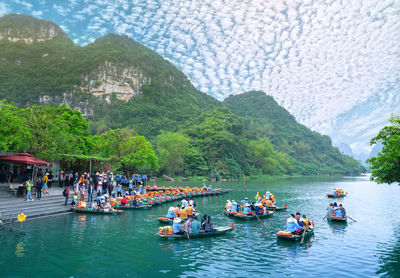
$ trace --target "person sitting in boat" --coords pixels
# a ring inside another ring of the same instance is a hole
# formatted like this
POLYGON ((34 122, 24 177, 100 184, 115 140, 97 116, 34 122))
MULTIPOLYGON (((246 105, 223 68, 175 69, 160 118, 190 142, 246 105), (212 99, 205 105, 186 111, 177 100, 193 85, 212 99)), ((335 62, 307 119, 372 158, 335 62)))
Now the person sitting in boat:
POLYGON ((246 197, 241 201, 243 205, 249 204, 248 203, 248 198, 246 197))
POLYGON ((307 218, 306 215, 302 215, 301 219, 300 217, 299 225, 303 227, 304 229, 304 225, 302 225, 303 222, 305 225, 305 230, 308 231, 310 227, 310 222, 307 218))
POLYGON ((105 202, 104 208, 105 209, 103 210, 107 212, 112 210, 112 207, 110 203, 109 202, 105 202))
POLYGON ((259 203, 258 202, 255 206, 255 210, 254 211, 256 215, 260 215, 263 214, 263 209, 261 204, 259 203), (262 213, 261 211, 262 209, 262 213))
POLYGON ((230 200, 227 200, 227 202, 225 206, 225 210, 229 212, 230 212, 232 208, 232 204, 230 200))
POLYGON ((186 207, 187 207, 188 203, 189 202, 185 199, 184 199, 181 201, 182 205, 181 204, 182 209, 186 207))
POLYGON ((91 210, 93 211, 97 211, 98 210, 98 206, 97 202, 93 201, 92 205, 91 206, 91 210))
POLYGON ((203 183, 203 188, 202 189, 203 191, 207 191, 207 185, 206 187, 205 183, 203 183))
POLYGON ((334 215, 338 217, 344 217, 340 208, 336 206, 335 205, 334 211, 334 215))
POLYGON ((208 190, 208 191, 212 191, 212 185, 209 185, 208 190))
POLYGON ((194 216, 193 221, 191 223, 191 233, 194 234, 198 234, 200 232, 201 226, 201 225, 198 220, 197 216, 194 216))
POLYGON ((201 220, 201 229, 204 230, 204 224, 206 221, 208 217, 206 214, 204 214, 201 220))
POLYGON ((254 213, 255 211, 255 202, 251 202, 253 203, 250 205, 251 212, 254 213))
POLYGON ((194 219, 190 218, 188 220, 184 225, 185 229, 184 229, 186 233, 190 234, 191 232, 191 224, 193 220, 194 219))
POLYGON ((120 202, 122 207, 124 207, 129 205, 127 200, 125 196, 120 200, 120 202))
POLYGON ((342 204, 339 204, 339 208, 344 218, 346 215, 346 211, 344 207, 343 208, 342 204))
POLYGON ((187 216, 185 207, 183 207, 180 209, 180 213, 179 216, 181 219, 185 219, 187 216))
POLYGON ((189 200, 189 205, 191 205, 194 209, 195 207, 195 202, 191 197, 189 200))
POLYGON ((190 204, 186 207, 185 211, 186 209, 186 214, 188 218, 192 218, 193 216, 193 208, 190 204))
POLYGON ((77 199, 77 195, 74 195, 72 201, 71 202, 71 206, 74 207, 78 204, 77 199))
POLYGON ((298 224, 300 220, 300 215, 302 215, 298 212, 297 211, 295 218, 297 221, 298 224))
POLYGON ((184 233, 183 229, 182 231, 181 229, 185 228, 183 227, 185 226, 180 224, 181 220, 180 218, 175 218, 173 222, 173 233, 179 235, 183 235, 184 233))
POLYGON ((212 221, 211 222, 211 218, 212 217, 208 216, 206 221, 203 223, 204 227, 204 231, 207 232, 212 232, 216 231, 215 227, 212 221))
POLYGON ((330 203, 327 210, 327 213, 329 216, 334 215, 334 207, 332 203, 330 203))
POLYGON ((135 207, 139 206, 139 204, 136 198, 135 197, 132 201, 132 205, 135 207))
POLYGON ((172 219, 176 217, 177 217, 177 216, 174 211, 175 208, 174 207, 170 207, 167 213, 166 217, 172 219))
POLYGON ((245 204, 243 210, 243 214, 250 215, 252 214, 252 212, 249 204, 245 204))
POLYGON ((273 204, 271 200, 269 199, 267 199, 266 202, 266 206, 269 207, 273 207, 273 204))
POLYGON ((177 218, 180 214, 180 207, 179 203, 176 207, 175 209, 174 207, 174 212, 177 218))
POLYGON ((266 199, 268 200, 270 198, 271 194, 268 190, 265 195, 266 199))
POLYGON ((287 219, 286 223, 286 227, 285 231, 286 231, 293 233, 297 233, 299 234, 305 229, 299 225, 296 219, 294 214, 290 214, 292 215, 287 219))
POLYGON ((236 201, 234 200, 232 200, 232 204, 231 211, 234 212, 239 212, 239 207, 236 201))
POLYGON ((276 199, 274 195, 271 194, 269 200, 271 200, 272 203, 275 203, 276 199))
POLYGON ((337 191, 334 187, 333 191, 333 195, 337 195, 337 191))

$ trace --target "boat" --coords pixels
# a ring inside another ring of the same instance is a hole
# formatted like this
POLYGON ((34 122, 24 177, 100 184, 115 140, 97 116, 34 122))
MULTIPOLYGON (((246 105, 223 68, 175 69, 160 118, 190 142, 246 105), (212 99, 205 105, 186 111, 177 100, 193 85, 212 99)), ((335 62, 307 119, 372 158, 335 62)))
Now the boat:
POLYGON ((347 216, 342 217, 333 215, 327 215, 327 219, 334 222, 343 222, 341 223, 347 222, 347 216))
POLYGON ((348 194, 338 194, 328 193, 327 196, 329 198, 341 198, 346 196, 348 194))
POLYGON ((286 210, 287 208, 287 206, 283 207, 279 207, 274 206, 270 207, 266 207, 267 210, 272 211, 279 211, 286 210))
MULTIPOLYGON (((293 241, 300 241, 303 235, 293 234, 290 232, 282 231, 280 231, 276 233, 278 239, 293 241)), ((314 229, 312 228, 313 229, 309 229, 304 236, 304 239, 306 239, 310 237, 310 236, 314 234, 314 229)))
POLYGON ((250 220, 255 219, 263 218, 271 216, 274 212, 268 210, 266 214, 257 215, 253 214, 254 215, 248 215, 241 213, 234 214, 233 216, 240 219, 250 220))
MULTIPOLYGON (((119 209, 122 210, 127 210, 142 209, 146 209, 152 207, 152 205, 141 205, 143 204, 136 206, 131 205, 129 206, 120 206, 119 209)), ((116 207, 115 208, 116 210, 116 207)))
POLYGON ((200 231, 199 233, 195 234, 191 233, 188 238, 188 236, 186 233, 182 235, 170 234, 162 234, 158 233, 156 234, 162 238, 173 239, 188 239, 204 237, 208 237, 226 234, 230 232, 235 228, 226 226, 224 227, 216 227, 216 231, 208 232, 200 231))
POLYGON ((71 210, 78 213, 95 214, 103 214, 114 215, 119 214, 122 212, 117 210, 109 211, 103 211, 105 210, 98 211, 88 210, 85 208, 78 208, 72 207, 71 210))

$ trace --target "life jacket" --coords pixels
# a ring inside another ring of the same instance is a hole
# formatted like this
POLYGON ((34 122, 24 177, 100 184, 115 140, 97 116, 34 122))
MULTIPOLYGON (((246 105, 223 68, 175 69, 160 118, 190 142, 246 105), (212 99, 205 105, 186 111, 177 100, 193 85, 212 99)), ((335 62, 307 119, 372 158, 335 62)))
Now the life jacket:
POLYGON ((180 215, 179 214, 179 210, 180 212, 179 208, 175 207, 177 208, 173 208, 175 209, 173 210, 176 216, 180 215))
POLYGON ((266 206, 271 207, 272 207, 273 203, 272 205, 272 202, 269 200, 266 201, 266 206))
POLYGON ((270 196, 272 202, 275 202, 275 196, 273 195, 270 196))
POLYGON ((186 218, 186 209, 181 209, 180 212, 180 218, 182 219, 186 218))
POLYGON ((186 209, 186 212, 187 216, 192 216, 193 214, 193 207, 189 205, 186 209))

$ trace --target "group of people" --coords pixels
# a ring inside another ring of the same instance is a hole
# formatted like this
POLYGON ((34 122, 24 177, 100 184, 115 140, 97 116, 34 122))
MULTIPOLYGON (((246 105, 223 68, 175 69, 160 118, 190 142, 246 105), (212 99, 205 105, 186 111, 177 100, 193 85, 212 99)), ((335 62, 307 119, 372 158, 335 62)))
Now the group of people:
POLYGON ((345 217, 346 215, 346 211, 342 204, 340 204, 338 205, 335 201, 334 203, 330 203, 327 209, 327 212, 329 216, 345 217))
POLYGON ((42 197, 42 194, 48 194, 48 188, 51 187, 52 177, 50 173, 46 173, 43 178, 38 176, 37 181, 34 185, 29 177, 23 184, 26 190, 26 197, 25 201, 35 201, 32 197, 32 188, 35 184, 36 190, 36 197, 39 201, 42 197))
POLYGON ((297 234, 299 235, 306 231, 307 231, 313 228, 312 223, 310 223, 309 219, 307 219, 306 215, 302 215, 298 212, 297 211, 296 215, 292 214, 290 216, 287 220, 286 223, 286 227, 285 231, 290 232, 293 234, 297 234))
POLYGON ((267 214, 267 207, 270 208, 276 207, 275 206, 276 197, 267 190, 266 194, 261 196, 259 192, 255 195, 256 202, 249 202, 248 198, 246 197, 241 201, 239 203, 234 200, 227 200, 225 207, 226 212, 231 212, 242 213, 248 215, 254 215, 254 214, 258 215, 267 214))
POLYGON ((336 195, 344 195, 345 194, 343 189, 335 189, 334 187, 333 192, 333 194, 336 195))
POLYGON ((182 200, 181 205, 178 204, 176 207, 170 207, 167 213, 166 217, 172 219, 181 218, 179 219, 192 218, 195 216, 196 206, 197 206, 196 202, 192 199, 190 199, 186 198, 182 200))
POLYGON ((202 218, 200 223, 198 220, 197 216, 190 217, 185 223, 181 224, 182 220, 181 218, 175 218, 173 222, 173 233, 178 235, 182 235, 186 233, 189 235, 192 234, 197 234, 202 231, 205 232, 212 232, 216 231, 216 228, 210 217, 205 214, 202 218))

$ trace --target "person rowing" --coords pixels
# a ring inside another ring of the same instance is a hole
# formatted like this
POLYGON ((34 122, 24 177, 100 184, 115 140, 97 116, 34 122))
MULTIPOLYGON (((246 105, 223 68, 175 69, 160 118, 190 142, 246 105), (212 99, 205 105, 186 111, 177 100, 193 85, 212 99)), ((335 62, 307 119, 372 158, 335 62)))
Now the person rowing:
POLYGON ((330 203, 327 209, 327 214, 330 216, 334 215, 334 207, 333 203, 330 203))
POLYGON ((346 218, 346 211, 344 207, 341 205, 343 204, 339 204, 339 208, 344 218, 345 216, 346 218))

